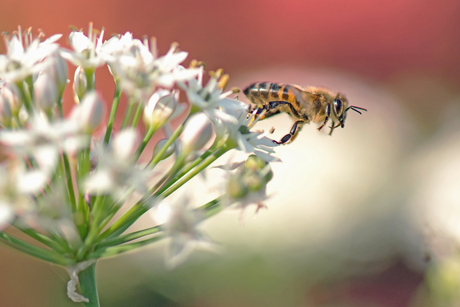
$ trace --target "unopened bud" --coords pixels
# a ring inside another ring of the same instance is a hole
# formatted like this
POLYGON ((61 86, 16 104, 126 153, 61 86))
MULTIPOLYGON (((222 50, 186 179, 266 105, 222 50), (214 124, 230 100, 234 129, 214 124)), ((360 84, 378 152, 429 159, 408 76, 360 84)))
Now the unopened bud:
POLYGON ((86 94, 80 104, 75 107, 71 114, 71 118, 77 121, 78 124, 81 125, 83 131, 89 134, 95 131, 102 121, 105 110, 105 105, 102 99, 98 93, 93 91, 86 94))
POLYGON ((182 150, 181 155, 187 155, 192 152, 202 149, 210 140, 213 135, 213 124, 207 116, 203 113, 196 113, 189 118, 185 123, 184 130, 180 138, 182 142, 182 150))
POLYGON ((240 199, 244 197, 249 193, 248 189, 240 179, 239 176, 234 176, 230 177, 227 183, 227 192, 230 198, 235 199, 240 199))
POLYGON ((178 101, 179 92, 171 92, 167 90, 161 89, 155 92, 150 98, 148 103, 144 110, 143 116, 145 125, 148 127, 154 126, 157 129, 165 123, 172 115, 177 107, 178 101))
POLYGON ((11 110, 13 116, 17 116, 23 104, 19 90, 15 84, 7 82, 8 83, 5 83, 2 89, 2 93, 5 99, 6 99, 10 106, 10 110, 11 110))
POLYGON ((49 57, 53 62, 50 70, 52 70, 56 83, 58 93, 62 96, 62 95, 69 80, 68 79, 68 68, 66 60, 62 57, 60 53, 56 51, 57 52, 53 53, 51 57, 49 57))
POLYGON ((38 106, 46 112, 50 110, 57 104, 58 96, 58 91, 56 83, 54 77, 46 73, 40 74, 37 80, 34 84, 35 98, 38 106))
POLYGON ((5 127, 9 128, 11 125, 12 114, 10 106, 6 98, 1 94, 0 95, 0 124, 4 126, 5 127))
MULTIPOLYGON (((158 141, 154 148, 152 157, 155 157, 165 145, 167 143, 168 139, 162 139, 158 141)), ((176 148, 174 141, 166 150, 160 159, 161 160, 163 160, 167 158, 173 154, 176 148)))
MULTIPOLYGON (((88 89, 88 81, 84 70, 83 67, 79 66, 75 71, 73 88, 74 92, 74 98, 77 104, 78 103, 79 103, 87 91, 88 89)), ((95 81, 95 75, 93 71, 93 75, 92 80, 95 81)), ((95 88, 93 84, 92 88, 95 88)))
POLYGON ((256 172, 261 170, 266 166, 267 162, 266 162, 262 159, 259 157, 255 155, 250 155, 244 164, 244 169, 250 171, 256 172))

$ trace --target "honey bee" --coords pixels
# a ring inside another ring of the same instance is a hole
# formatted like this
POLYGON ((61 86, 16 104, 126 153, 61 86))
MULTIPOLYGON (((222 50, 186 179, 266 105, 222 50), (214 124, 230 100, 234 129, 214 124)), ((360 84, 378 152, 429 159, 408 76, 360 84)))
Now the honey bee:
POLYGON ((296 85, 267 82, 258 82, 248 86, 243 92, 252 103, 247 111, 259 114, 265 111, 259 118, 261 120, 283 112, 287 113, 296 120, 289 133, 282 137, 280 141, 273 141, 278 144, 283 144, 289 141, 293 141, 304 124, 312 122, 321 124, 317 129, 320 131, 330 119, 332 123, 330 127, 330 131, 329 135, 331 135, 334 129, 340 126, 344 127, 347 111, 350 109, 362 115, 361 111, 368 111, 360 107, 349 105, 347 98, 342 94, 338 92, 334 92, 323 88, 310 86, 304 89, 296 85))

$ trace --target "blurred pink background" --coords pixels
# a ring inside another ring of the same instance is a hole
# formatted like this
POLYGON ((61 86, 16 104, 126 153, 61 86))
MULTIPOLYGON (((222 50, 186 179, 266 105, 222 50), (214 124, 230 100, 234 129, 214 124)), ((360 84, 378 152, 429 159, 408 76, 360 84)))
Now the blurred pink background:
MULTIPOLYGON (((237 80, 247 80, 247 76, 264 69, 281 70, 292 68, 309 70, 324 69, 353 75, 372 84, 377 84, 399 97, 416 121, 424 123, 422 128, 429 132, 435 129, 431 123, 440 119, 441 107, 460 93, 460 1, 395 0, 377 1, 356 0, 264 1, 181 1, 163 0, 45 1, 3 0, 0 13, 0 31, 15 31, 20 24, 24 30, 30 26, 43 29, 47 36, 62 32, 61 45, 67 46, 67 36, 70 32, 69 25, 74 25, 87 33, 88 23, 92 21, 96 29, 105 28, 107 38, 113 33, 132 32, 137 39, 144 35, 157 37, 160 54, 164 54, 172 42, 178 42, 181 49, 190 52, 187 61, 195 58, 205 62, 209 70, 223 68, 231 77, 230 86, 245 86, 237 80)), ((313 306, 325 306, 329 303, 344 302, 353 306, 370 306, 359 302, 370 302, 376 306, 399 307, 408 306, 421 280, 421 274, 412 272, 399 262, 383 274, 355 281, 340 283, 332 290, 320 286, 311 294, 313 306)), ((54 276, 45 263, 35 264, 36 260, 21 255, 16 257, 14 252, 0 245, 0 306, 48 306, 49 300, 34 300, 35 294, 24 294, 41 284, 40 290, 51 291, 54 284, 61 291, 67 276, 62 270, 54 276), (51 280, 43 286, 41 274, 51 275, 51 280)), ((113 86, 109 73, 104 69, 97 81, 98 89, 103 91, 108 102, 112 94, 113 86)), ((66 99, 70 101, 72 97, 68 87, 66 99)), ((4 45, 0 45, 0 54, 5 52, 4 45)), ((69 65, 71 80, 74 67, 69 65)), ((197 304, 193 306, 211 306, 197 304)))

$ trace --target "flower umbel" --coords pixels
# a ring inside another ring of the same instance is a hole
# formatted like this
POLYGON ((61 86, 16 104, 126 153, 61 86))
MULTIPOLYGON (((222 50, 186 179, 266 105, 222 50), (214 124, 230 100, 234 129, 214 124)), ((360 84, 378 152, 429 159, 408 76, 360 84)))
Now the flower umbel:
POLYGON ((68 36, 72 50, 61 49, 57 43, 60 34, 43 40, 44 33, 33 39, 30 28, 23 36, 22 31, 4 36, 8 53, 0 56, 0 145, 2 156, 0 163, 0 242, 36 257, 68 268, 71 279, 68 285, 68 297, 74 301, 83 302, 88 306, 99 306, 95 283, 94 268, 98 259, 123 253, 168 237, 172 240, 167 251, 167 265, 173 267, 185 261, 195 246, 215 247, 197 225, 230 205, 244 208, 251 203, 260 204, 266 197, 266 187, 273 173, 268 162, 278 160, 273 156, 275 144, 261 133, 251 131, 257 120, 247 113, 247 105, 230 97, 231 91, 224 91, 229 79, 221 69, 211 73, 208 82, 203 86, 204 67, 194 62, 187 68, 181 66, 188 54, 173 43, 165 55, 158 57, 155 38, 138 40, 129 32, 115 36, 104 42, 104 30, 97 32, 90 23, 88 35, 75 30, 68 36), (204 173, 207 168, 224 154, 235 149, 253 155, 231 175, 222 195, 200 206, 193 201, 192 191, 183 189, 193 177, 204 173), (105 100, 96 87, 96 68, 107 64, 113 76, 115 90, 109 116, 105 123, 105 100), (67 65, 64 58, 77 66, 75 77, 68 89, 75 91, 75 102, 61 100, 67 85, 67 65), (128 229, 151 208, 153 220, 151 227, 133 232, 128 229), (9 233, 9 224, 31 238, 26 242, 9 233), (126 95, 128 102, 122 114, 118 110, 122 94, 126 95), (180 89, 186 92, 187 101, 182 104, 179 98, 180 89), (74 104, 69 114, 65 114, 63 103, 74 104), (145 155, 151 155, 150 163, 144 160, 145 155), (83 293, 77 293, 77 284, 83 293))

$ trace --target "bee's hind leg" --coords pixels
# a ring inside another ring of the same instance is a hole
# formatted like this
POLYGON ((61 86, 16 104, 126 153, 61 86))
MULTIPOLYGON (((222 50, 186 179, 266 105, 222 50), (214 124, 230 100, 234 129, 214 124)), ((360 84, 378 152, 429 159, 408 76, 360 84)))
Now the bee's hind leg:
POLYGON ((284 144, 290 140, 292 139, 293 140, 297 134, 297 133, 300 129, 303 123, 303 121, 296 121, 291 128, 290 133, 287 134, 279 141, 274 140, 272 141, 278 144, 284 144))

